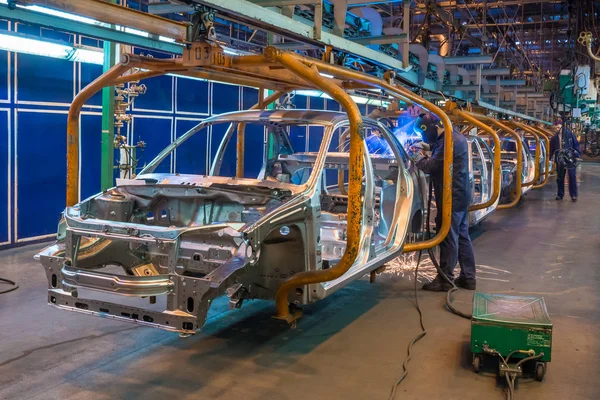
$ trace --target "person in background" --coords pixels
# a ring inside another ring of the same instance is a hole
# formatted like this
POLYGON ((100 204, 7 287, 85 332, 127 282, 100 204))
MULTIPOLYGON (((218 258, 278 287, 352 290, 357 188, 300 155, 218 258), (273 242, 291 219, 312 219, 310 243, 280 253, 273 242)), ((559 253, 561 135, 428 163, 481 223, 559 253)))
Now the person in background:
MULTIPOLYGON (((452 134, 454 142, 453 151, 452 202, 451 227, 446 237, 440 244, 440 267, 449 278, 453 280, 453 274, 457 261, 461 268, 460 275, 454 282, 456 286, 470 290, 476 290, 476 271, 474 253, 468 229, 468 209, 471 198, 468 167, 469 159, 467 139, 455 129, 452 134)), ((443 181, 444 140, 445 132, 443 125, 439 118, 433 114, 420 114, 414 124, 414 131, 421 136, 423 142, 415 143, 411 148, 411 155, 416 162, 417 167, 429 175, 432 182, 436 201, 437 213, 435 221, 437 231, 441 230, 441 225, 443 181), (426 155, 427 150, 432 152, 430 156, 426 155)), ((432 282, 424 285, 422 289, 432 291, 448 291, 452 286, 439 274, 432 282)))
POLYGON ((581 157, 580 145, 576 137, 572 131, 563 125, 562 119, 558 118, 555 122, 553 127, 556 134, 550 139, 550 153, 554 162, 556 163, 557 177, 557 195, 555 199, 559 201, 563 199, 564 196, 565 176, 568 172, 569 180, 569 193, 572 201, 575 202, 578 198, 578 191, 576 175, 576 167, 568 167, 559 163, 558 152, 562 149, 568 149, 573 150, 577 158, 581 157))

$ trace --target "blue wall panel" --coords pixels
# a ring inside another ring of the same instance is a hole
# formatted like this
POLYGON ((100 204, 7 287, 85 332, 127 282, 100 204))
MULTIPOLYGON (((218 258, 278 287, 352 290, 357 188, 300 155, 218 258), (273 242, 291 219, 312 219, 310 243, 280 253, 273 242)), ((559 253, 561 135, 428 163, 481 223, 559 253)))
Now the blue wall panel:
POLYGON ((245 132, 244 152, 245 156, 244 161, 244 177, 251 178, 257 178, 262 167, 264 154, 265 130, 263 125, 253 124, 247 124, 245 132))
POLYGON ((60 213, 65 209, 66 145, 65 134, 67 117, 66 113, 35 112, 19 110, 17 114, 17 138, 16 142, 18 154, 17 165, 17 192, 18 200, 16 205, 18 210, 17 222, 18 230, 18 238, 29 238, 56 232, 56 228, 60 213))
MULTIPOLYGON (((206 128, 197 132, 182 144, 176 151, 176 172, 186 174, 207 174, 207 156, 208 130, 206 128)), ((176 119, 175 134, 177 139, 186 132, 197 125, 200 121, 187 120, 183 119, 176 119)))
POLYGON ((327 99, 326 102, 326 109, 332 111, 340 111, 341 108, 340 107, 339 103, 332 99, 327 99))
MULTIPOLYGON (((74 73, 74 62, 48 57, 42 57, 26 54, 17 54, 17 84, 18 100, 22 101, 70 103, 73 99, 75 78, 74 73)), ((33 35, 41 35, 45 38, 67 42, 73 42, 73 35, 17 24, 17 32, 33 35)))
POLYGON ((9 78, 10 80, 8 61, 9 54, 5 51, 0 51, 0 102, 9 100, 10 96, 9 91, 9 78))
POLYGON ((366 114, 367 108, 366 104, 357 104, 358 107, 360 111, 363 116, 368 115, 366 114))
POLYGON ((324 110, 325 108, 325 98, 315 97, 310 97, 309 101, 310 105, 310 109, 317 110, 324 110))
POLYGON ((9 209, 9 173, 10 169, 8 164, 9 158, 9 135, 10 131, 9 126, 9 121, 10 115, 9 110, 1 109, 0 107, 0 244, 9 241, 8 228, 10 210, 9 209))
POLYGON ((209 112, 209 82, 192 79, 181 78, 177 77, 176 112, 208 114, 209 112))
POLYGON ((219 83, 213 83, 212 86, 213 95, 212 104, 212 114, 219 114, 239 110, 240 103, 239 88, 240 87, 231 85, 219 83))
POLYGON ((307 148, 307 126, 290 126, 290 139, 294 152, 305 152, 307 148))
POLYGON ((308 98, 307 96, 295 95, 292 99, 293 104, 295 105, 296 109, 307 109, 308 107, 308 98))
POLYGON ((242 87, 242 110, 244 110, 248 109, 258 103, 258 89, 247 87, 242 87))
POLYGON ((100 178, 101 154, 101 140, 102 120, 101 115, 95 115, 85 114, 81 116, 80 132, 81 160, 81 175, 80 198, 85 199, 101 191, 100 178))
MULTIPOLYGON (((144 141, 146 145, 143 150, 138 149, 135 154, 139 161, 137 171, 141 170, 144 166, 154 159, 159 152, 172 142, 172 119, 163 117, 145 116, 138 115, 134 117, 132 133, 132 144, 136 144, 140 141, 144 141)), ((167 156, 154 171, 156 173, 169 173, 171 170, 170 166, 171 160, 171 156, 167 156)))
MULTIPOLYGON (((80 82, 79 84, 81 89, 85 88, 85 87, 99 76, 102 72, 103 68, 101 65, 91 64, 86 64, 82 63, 80 66, 80 82)), ((102 102, 102 91, 99 91, 90 98, 85 104, 88 105, 101 106, 102 102)), ((79 92, 79 86, 78 89, 79 92)))
POLYGON ((26 54, 17 54, 17 63, 18 67, 17 80, 18 101, 22 101, 70 103, 73 98, 74 82, 73 63, 69 61, 37 56, 26 54))
POLYGON ((172 112, 173 106, 173 92, 174 78, 171 76, 160 76, 140 81, 140 84, 146 85, 147 89, 147 94, 141 95, 136 99, 132 109, 137 110, 172 112))
MULTIPOLYGON (((236 135, 233 134, 227 145, 220 171, 220 175, 232 177, 236 175, 236 143, 237 145, 236 135)), ((211 139, 211 163, 227 130, 229 124, 225 123, 217 124, 212 126, 211 139)))
POLYGON ((324 134, 324 130, 323 126, 312 125, 308 127, 309 133, 309 137, 308 152, 315 152, 319 151, 323 138, 324 134))

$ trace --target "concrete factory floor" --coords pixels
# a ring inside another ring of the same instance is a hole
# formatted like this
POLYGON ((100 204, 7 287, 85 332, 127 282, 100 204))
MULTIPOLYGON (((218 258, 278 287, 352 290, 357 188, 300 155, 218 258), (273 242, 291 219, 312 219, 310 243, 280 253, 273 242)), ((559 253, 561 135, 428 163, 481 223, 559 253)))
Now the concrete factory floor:
MULTIPOLYGON (((271 318, 274 304, 260 301, 249 302, 240 310, 229 312, 224 301, 215 302, 203 332, 183 340, 177 334, 58 310, 46 306, 46 278, 37 262, 32 259, 40 245, 0 252, 0 276, 18 280, 22 288, 0 296, 0 399, 8 399, 266 399, 387 399, 392 383, 400 376, 407 345, 418 331, 418 316, 413 306, 412 281, 408 272, 380 275, 377 284, 370 285, 365 278, 321 302, 305 309, 305 315, 294 330, 271 318)), ((473 236, 479 271, 479 290, 521 295, 532 294, 544 296, 554 324, 553 354, 544 383, 521 381, 516 392, 517 399, 600 399, 600 225, 600 164, 582 166, 580 202, 554 201, 554 180, 544 189, 530 192, 517 208, 496 212, 473 236)), ((504 399, 504 387, 491 375, 475 375, 468 346, 470 323, 449 313, 442 307, 444 294, 418 292, 429 334, 415 346, 408 377, 397 393, 396 399, 504 399)), ((470 310, 472 292, 460 291, 456 305, 465 310, 470 310)))

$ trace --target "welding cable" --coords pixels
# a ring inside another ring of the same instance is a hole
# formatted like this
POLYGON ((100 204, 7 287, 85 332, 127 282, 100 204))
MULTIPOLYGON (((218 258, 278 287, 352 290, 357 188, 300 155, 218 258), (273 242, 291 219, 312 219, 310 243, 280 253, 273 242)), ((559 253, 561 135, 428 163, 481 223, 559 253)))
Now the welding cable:
MULTIPOLYGON (((428 252, 429 256, 439 275, 441 275, 452 287, 447 291, 446 296, 446 306, 449 311, 459 316, 470 320, 472 317, 472 315, 461 311, 456 309, 453 305, 453 301, 452 297, 453 293, 459 290, 453 281, 446 274, 441 268, 435 256, 433 249, 429 247, 428 252)), ((429 186, 429 191, 427 213, 426 229, 428 239, 431 235, 430 226, 431 206, 433 193, 432 181, 430 177, 429 186)))
POLYGON ((407 348, 407 355, 402 365, 403 372, 399 379, 395 382, 393 386, 388 400, 394 400, 397 388, 404 380, 408 374, 408 369, 407 367, 412 357, 412 347, 427 334, 423 321, 423 315, 419 305, 417 283, 418 279, 418 271, 422 255, 422 251, 419 251, 417 262, 415 269, 414 280, 414 286, 415 306, 419 315, 419 319, 421 330, 421 332, 416 336, 413 339, 409 344, 407 348))
POLYGON ((11 280, 5 278, 1 278, 0 276, 0 282, 3 282, 8 284, 11 285, 8 289, 0 290, 0 294, 3 294, 8 293, 15 290, 19 288, 19 285, 15 282, 11 280))
MULTIPOLYGON (((516 375, 514 372, 506 372, 505 376, 507 383, 507 395, 506 400, 514 400, 514 396, 516 375)), ((492 350, 488 353, 498 356, 500 358, 501 362, 506 369, 510 369, 508 362, 513 355, 517 353, 529 353, 529 351, 519 350, 512 351, 505 359, 498 351, 492 350)), ((543 351, 537 355, 530 356, 522 359, 515 364, 515 369, 516 369, 526 362, 542 358, 544 355, 543 351)))

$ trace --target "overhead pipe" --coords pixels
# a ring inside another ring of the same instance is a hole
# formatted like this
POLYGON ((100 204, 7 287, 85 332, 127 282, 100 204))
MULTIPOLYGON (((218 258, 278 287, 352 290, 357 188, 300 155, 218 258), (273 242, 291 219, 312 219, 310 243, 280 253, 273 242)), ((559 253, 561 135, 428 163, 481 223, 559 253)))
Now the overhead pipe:
POLYGON ((79 202, 79 138, 80 134, 79 127, 79 119, 82 107, 91 97, 105 87, 113 85, 115 80, 125 72, 132 68, 140 65, 141 63, 139 58, 124 54, 121 58, 120 62, 101 75, 78 93, 73 100, 70 106, 67 118, 67 163, 66 186, 66 204, 68 207, 73 206, 79 202))
POLYGON ((458 69, 457 71, 459 76, 461 76, 463 80, 462 85, 469 85, 471 82, 471 77, 469 71, 462 67, 458 67, 458 69))
POLYGON ((409 51, 415 55, 418 58, 419 62, 420 71, 418 75, 418 85, 424 85, 429 61, 429 54, 425 47, 419 44, 411 43, 409 46, 409 51))
MULTIPOLYGON (((369 7, 356 7, 348 10, 348 12, 366 20, 370 22, 371 25, 370 36, 381 36, 383 27, 383 20, 381 16, 377 10, 373 8, 369 7)), ((380 44, 373 44, 371 45, 367 45, 366 47, 376 50, 379 50, 380 44)))
POLYGON ((430 63, 436 66, 437 82, 438 90, 441 91, 443 87, 443 85, 446 69, 444 61, 442 57, 438 55, 433 54, 429 54, 429 63, 430 63))

